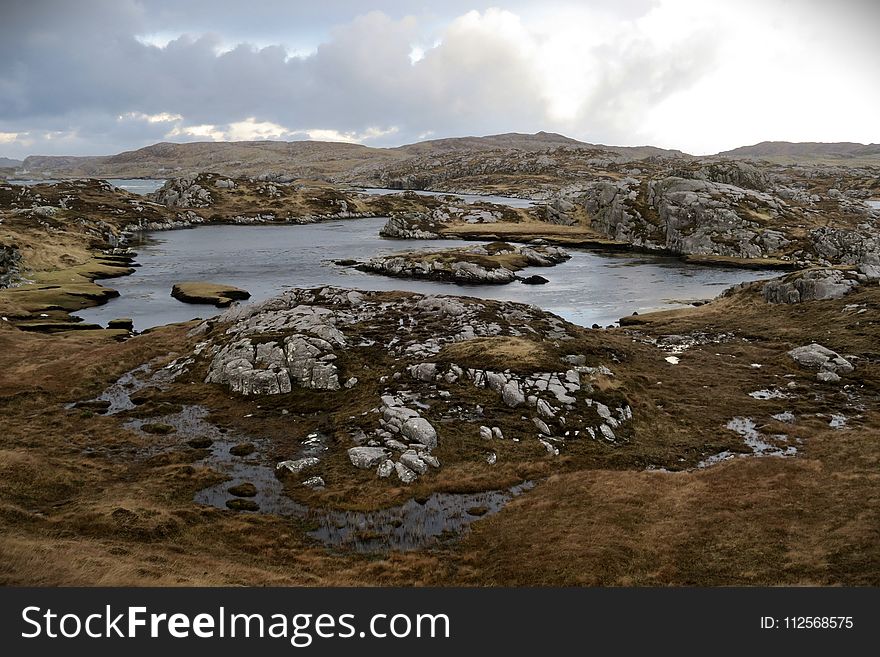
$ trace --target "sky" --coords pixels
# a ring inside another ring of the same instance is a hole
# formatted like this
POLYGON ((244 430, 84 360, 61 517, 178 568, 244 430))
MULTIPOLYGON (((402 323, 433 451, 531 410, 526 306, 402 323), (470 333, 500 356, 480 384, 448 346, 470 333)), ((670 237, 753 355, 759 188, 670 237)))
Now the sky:
POLYGON ((593 143, 658 146, 704 155, 765 140, 880 142, 880 3, 869 0, 738 0, 448 1, 150 0, 4 0, 0 13, 0 156, 112 154, 162 141, 279 140, 318 139, 389 147, 434 138, 545 130, 593 143))

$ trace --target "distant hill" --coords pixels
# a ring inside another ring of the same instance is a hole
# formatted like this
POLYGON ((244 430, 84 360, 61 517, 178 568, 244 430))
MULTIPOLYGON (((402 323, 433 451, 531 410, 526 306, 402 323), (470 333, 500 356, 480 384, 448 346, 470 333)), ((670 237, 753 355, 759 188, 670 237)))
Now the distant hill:
POLYGON ((684 156, 682 152, 650 147, 620 147, 589 144, 554 133, 539 132, 535 134, 508 133, 483 137, 464 137, 432 140, 391 148, 374 148, 355 144, 313 141, 194 142, 181 144, 164 142, 114 155, 86 157, 66 156, 28 156, 21 166, 26 175, 46 177, 130 177, 161 178, 208 171, 230 175, 259 175, 265 173, 283 174, 291 177, 327 179, 343 177, 365 167, 373 169, 404 162, 426 156, 443 156, 458 153, 478 153, 488 151, 539 152, 563 147, 583 151, 601 151, 613 157, 635 160, 658 156, 684 156))
POLYGON ((850 163, 871 163, 880 164, 880 144, 864 144, 848 142, 800 142, 766 141, 754 145, 741 147, 717 154, 724 157, 751 159, 761 159, 783 163, 798 162, 826 162, 831 163, 843 161, 850 163))
POLYGON ((0 157, 0 168, 16 168, 20 167, 23 163, 21 160, 12 159, 4 157, 0 157))

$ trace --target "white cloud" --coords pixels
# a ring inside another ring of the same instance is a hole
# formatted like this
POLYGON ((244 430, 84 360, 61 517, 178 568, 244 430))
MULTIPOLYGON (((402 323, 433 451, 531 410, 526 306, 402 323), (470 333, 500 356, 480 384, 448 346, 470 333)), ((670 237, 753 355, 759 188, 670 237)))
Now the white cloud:
POLYGON ((225 134, 228 139, 245 141, 271 139, 280 139, 290 134, 290 131, 280 125, 267 121, 257 122, 253 116, 242 121, 235 122, 230 124, 225 134))
POLYGON ((14 142, 18 139, 19 133, 7 132, 0 132, 0 143, 10 143, 14 142))
POLYGON ((135 35, 134 38, 139 42, 144 45, 160 49, 165 49, 171 42, 181 38, 184 34, 182 33, 162 32, 149 33, 151 34, 135 35))
POLYGON ((175 114, 164 112, 153 114, 149 114, 134 111, 136 112, 128 112, 117 117, 118 121, 127 120, 145 121, 149 123, 164 123, 181 121, 183 117, 179 114, 175 114))
POLYGON ((214 141, 222 141, 226 140, 226 133, 215 126, 211 124, 199 124, 201 125, 183 126, 176 126, 166 134, 166 138, 185 137, 206 137, 214 141))
MULTIPOLYGON (((0 136, 30 133, 34 148, 50 153, 115 152, 165 139, 326 139, 391 146, 428 137, 551 130, 589 141, 627 145, 647 143, 705 153, 765 139, 878 141, 874 108, 880 105, 880 87, 874 83, 880 52, 866 27, 843 22, 846 12, 856 13, 854 0, 839 0, 833 11, 815 0, 800 2, 798 13, 780 0, 701 1, 697 0, 598 0, 588 3, 558 0, 549 5, 509 0, 504 8, 464 11, 465 2, 451 1, 410 16, 411 3, 376 2, 387 9, 353 17, 363 5, 352 2, 344 9, 283 3, 288 20, 298 12, 326 18, 326 29, 311 34, 292 23, 264 29, 274 16, 256 2, 246 11, 223 4, 208 15, 174 2, 57 4, 47 13, 44 0, 30 0, 13 21, 0 22, 0 60, 17 62, 0 70, 0 136)), ((27 155, 21 138, 2 137, 3 155, 27 155)), ((877 25, 865 12, 864 25, 877 25)))

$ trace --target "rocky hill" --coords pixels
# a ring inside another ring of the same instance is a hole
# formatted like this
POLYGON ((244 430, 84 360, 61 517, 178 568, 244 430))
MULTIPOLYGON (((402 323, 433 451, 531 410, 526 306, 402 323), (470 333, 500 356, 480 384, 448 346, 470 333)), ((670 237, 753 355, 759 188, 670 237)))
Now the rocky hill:
POLYGON ((812 162, 839 162, 844 161, 863 164, 880 164, 880 144, 864 144, 848 142, 801 142, 765 141, 749 146, 745 146, 722 152, 717 155, 725 157, 749 159, 761 159, 781 163, 812 162))
POLYGON ((67 156, 28 156, 20 167, 30 177, 131 177, 162 178, 209 171, 232 176, 263 176, 278 179, 306 178, 332 180, 337 179, 374 184, 381 176, 378 172, 398 164, 420 169, 424 159, 437 157, 455 162, 455 154, 482 157, 487 153, 533 157, 535 153, 564 149, 587 153, 603 153, 607 158, 633 160, 656 156, 683 156, 679 151, 668 151, 652 147, 613 147, 588 144, 556 134, 540 132, 532 135, 513 133, 481 137, 467 137, 433 140, 392 148, 373 148, 355 144, 313 141, 198 142, 181 144, 163 142, 135 150, 108 156, 81 157, 67 156))

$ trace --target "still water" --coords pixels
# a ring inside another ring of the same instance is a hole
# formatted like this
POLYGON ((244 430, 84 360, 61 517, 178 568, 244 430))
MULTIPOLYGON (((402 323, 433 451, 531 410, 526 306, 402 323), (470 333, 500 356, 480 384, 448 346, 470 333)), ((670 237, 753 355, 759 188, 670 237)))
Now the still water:
POLYGON ((378 236, 384 217, 333 221, 307 225, 261 226, 211 226, 147 234, 136 247, 138 270, 130 276, 110 280, 106 283, 122 295, 106 304, 77 313, 85 321, 103 324, 116 317, 132 317, 137 330, 219 313, 213 306, 184 304, 169 296, 176 282, 198 280, 229 284, 249 290, 253 300, 265 299, 291 287, 341 286, 369 290, 407 290, 420 293, 464 295, 534 304, 581 325, 606 325, 634 312, 675 307, 677 302, 711 298, 737 282, 770 277, 779 272, 741 270, 687 265, 676 259, 641 255, 601 253, 572 249, 570 261, 551 268, 528 268, 520 273, 525 276, 537 273, 550 280, 546 285, 531 286, 515 282, 505 285, 462 286, 450 283, 391 278, 334 265, 333 260, 366 258, 405 250, 447 248, 472 242, 454 240, 388 240, 378 236))

